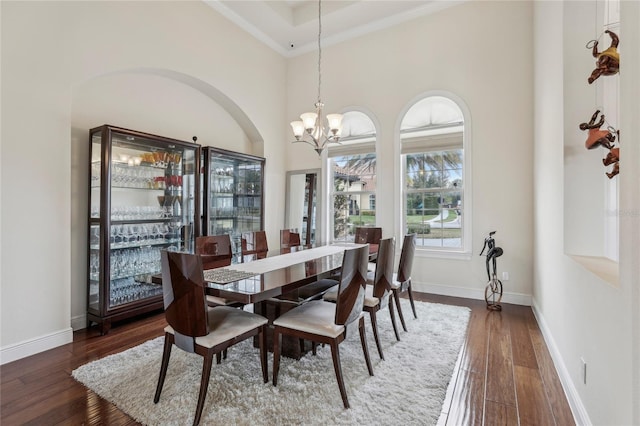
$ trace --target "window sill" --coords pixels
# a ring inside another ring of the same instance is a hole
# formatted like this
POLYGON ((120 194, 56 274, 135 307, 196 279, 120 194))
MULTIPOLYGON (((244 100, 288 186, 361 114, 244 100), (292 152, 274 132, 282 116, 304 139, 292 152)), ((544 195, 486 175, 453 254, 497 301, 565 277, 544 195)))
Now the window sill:
POLYGON ((604 281, 616 288, 619 288, 619 268, 618 263, 608 258, 604 257, 569 255, 570 259, 571 258, 586 269, 600 278, 604 281))
POLYGON ((444 250, 440 251, 436 250, 422 249, 417 247, 415 253, 416 257, 430 258, 434 258, 456 260, 470 260, 473 254, 469 252, 462 252, 446 251, 444 250))

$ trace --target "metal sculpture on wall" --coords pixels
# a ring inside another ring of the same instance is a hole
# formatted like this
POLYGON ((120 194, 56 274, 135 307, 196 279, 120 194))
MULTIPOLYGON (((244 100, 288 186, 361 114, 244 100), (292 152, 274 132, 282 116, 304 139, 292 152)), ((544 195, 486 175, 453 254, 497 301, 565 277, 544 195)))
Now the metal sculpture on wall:
POLYGON ((496 258, 501 256, 503 253, 503 249, 495 246, 495 240, 492 236, 497 232, 493 230, 486 239, 485 237, 483 249, 480 254, 481 257, 486 249, 488 249, 486 256, 486 267, 488 278, 488 283, 485 289, 485 300, 487 304, 487 309, 496 311, 500 311, 502 308, 500 303, 502 298, 503 290, 502 282, 497 277, 497 263, 496 258))
POLYGON ((594 149, 599 147, 603 147, 609 150, 607 156, 602 160, 605 167, 613 164, 613 171, 605 173, 610 180, 619 173, 619 148, 615 147, 616 137, 619 139, 619 132, 610 126, 605 130, 599 129, 605 122, 605 115, 601 114, 598 122, 596 122, 598 115, 602 112, 596 109, 589 122, 581 123, 579 126, 580 129, 589 131, 585 146, 589 150, 594 149))
POLYGON ((620 56, 617 50, 617 47, 619 43, 619 39, 617 35, 610 30, 606 30, 605 33, 609 34, 612 40, 609 48, 601 52, 598 52, 598 40, 593 40, 587 43, 587 48, 591 48, 593 57, 597 58, 596 67, 588 78, 589 85, 590 84, 602 75, 613 75, 619 72, 620 60, 620 56), (589 47, 592 42, 593 46, 589 47))

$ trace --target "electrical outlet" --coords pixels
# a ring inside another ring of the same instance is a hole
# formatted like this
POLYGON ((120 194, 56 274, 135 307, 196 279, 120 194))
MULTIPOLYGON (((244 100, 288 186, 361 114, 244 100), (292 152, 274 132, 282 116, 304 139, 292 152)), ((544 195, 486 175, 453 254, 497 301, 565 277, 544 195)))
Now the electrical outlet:
POLYGON ((507 271, 503 271, 502 274, 502 281, 508 281, 509 279, 509 273, 507 271))
POLYGON ((587 364, 585 360, 581 356, 580 360, 582 364, 581 365, 581 371, 583 383, 586 385, 587 383, 587 364))

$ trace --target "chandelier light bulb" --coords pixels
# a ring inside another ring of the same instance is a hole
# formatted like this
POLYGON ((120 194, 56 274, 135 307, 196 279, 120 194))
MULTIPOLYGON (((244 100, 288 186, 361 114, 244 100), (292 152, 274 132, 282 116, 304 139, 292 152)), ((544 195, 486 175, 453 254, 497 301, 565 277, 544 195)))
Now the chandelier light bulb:
POLYGON ((304 127, 309 133, 313 130, 316 125, 316 121, 318 116, 318 114, 314 112, 308 112, 300 115, 300 117, 303 123, 304 127))
POLYGON ((290 124, 292 128, 294 135, 298 141, 302 137, 305 129, 304 127, 304 123, 301 121, 294 121, 290 123, 290 124))
POLYGON ((341 127, 342 118, 343 118, 342 114, 327 114, 326 118, 328 122, 330 130, 335 134, 341 127))

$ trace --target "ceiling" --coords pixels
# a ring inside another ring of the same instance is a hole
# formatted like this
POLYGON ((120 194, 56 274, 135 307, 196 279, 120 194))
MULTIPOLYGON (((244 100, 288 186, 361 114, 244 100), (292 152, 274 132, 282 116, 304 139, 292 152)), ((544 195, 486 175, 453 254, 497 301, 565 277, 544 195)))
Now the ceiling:
MULTIPOLYGON (((285 57, 293 57, 316 49, 318 41, 318 0, 204 0, 208 5, 270 47, 285 57)), ((322 15, 322 47, 334 44, 407 21, 460 3, 465 0, 326 0, 321 3, 322 15)))

